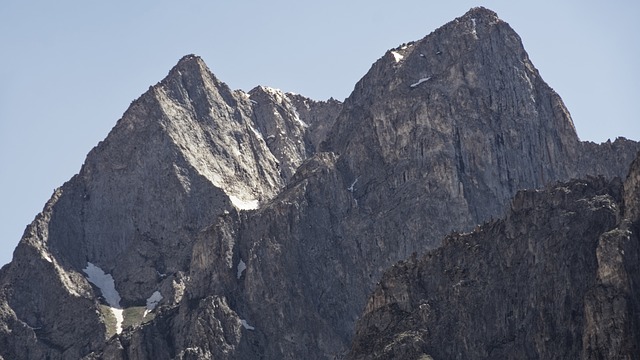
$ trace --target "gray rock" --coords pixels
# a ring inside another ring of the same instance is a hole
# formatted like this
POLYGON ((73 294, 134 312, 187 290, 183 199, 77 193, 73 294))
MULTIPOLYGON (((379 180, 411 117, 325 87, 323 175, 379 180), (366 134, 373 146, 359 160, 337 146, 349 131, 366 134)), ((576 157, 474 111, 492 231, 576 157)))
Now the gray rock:
POLYGON ((387 272, 369 300, 361 320, 348 359, 386 359, 426 357, 456 359, 523 358, 568 359, 619 359, 635 357, 640 346, 638 284, 640 277, 640 252, 638 246, 638 213, 621 205, 631 202, 637 203, 640 194, 636 187, 639 174, 639 155, 623 187, 619 179, 609 182, 600 177, 558 184, 542 191, 532 190, 518 192, 505 219, 486 223, 469 234, 452 234, 445 239, 441 248, 397 264, 387 272))
POLYGON ((331 99, 326 102, 317 102, 299 95, 286 94, 279 90, 262 86, 252 89, 249 93, 253 106, 254 119, 257 129, 265 140, 270 150, 279 161, 282 177, 287 181, 291 178, 303 161, 316 152, 320 142, 331 127, 341 108, 341 103, 331 99))
MULTIPOLYGON (((180 60, 167 77, 133 102, 106 139, 90 152, 79 174, 63 185, 25 233, 11 262, 0 273, 0 351, 4 358, 149 358, 160 359, 223 358, 333 358, 344 356, 354 333, 356 321, 384 270, 398 261, 440 245, 442 237, 453 230, 469 230, 485 220, 503 215, 510 198, 521 188, 539 188, 552 181, 592 174, 621 177, 640 146, 633 141, 622 139, 602 145, 579 142, 570 117, 559 96, 539 77, 514 31, 490 10, 476 8, 421 40, 388 52, 374 64, 344 104, 334 100, 319 102, 261 86, 248 93, 233 91, 213 76, 199 57, 189 55, 180 60), (89 283, 83 271, 90 261, 112 276, 124 313, 124 330, 116 335, 116 321, 99 287, 89 283), (144 306, 156 290, 163 298, 149 314, 144 306)), ((604 335, 595 331, 590 338, 599 343, 604 335)), ((594 307, 602 299, 594 294, 594 307)))

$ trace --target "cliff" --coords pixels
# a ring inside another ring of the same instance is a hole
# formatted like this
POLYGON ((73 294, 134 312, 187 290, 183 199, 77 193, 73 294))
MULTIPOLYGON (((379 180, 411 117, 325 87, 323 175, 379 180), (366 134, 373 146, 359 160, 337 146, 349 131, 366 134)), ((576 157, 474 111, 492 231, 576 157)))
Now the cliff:
MULTIPOLYGON (((601 145, 579 142, 570 115, 558 95, 541 79, 512 28, 489 10, 477 7, 420 40, 389 51, 372 66, 346 101, 316 101, 263 86, 247 92, 231 90, 213 75, 198 56, 185 55, 164 79, 134 101, 107 137, 89 153, 79 173, 59 189, 24 234, 11 263, 0 271, 0 356, 13 359, 142 358, 165 359, 226 358, 332 358, 344 356, 355 332, 355 323, 385 269, 412 254, 439 247, 443 236, 454 230, 467 231, 482 222, 502 215, 518 189, 536 189, 557 181, 597 174, 607 179, 624 176, 640 145, 625 138, 601 145)), ((632 198, 624 208, 638 208, 632 198)))
POLYGON ((505 218, 486 223, 467 234, 454 233, 445 239, 441 248, 397 264, 385 274, 368 302, 362 318, 359 322, 349 359, 439 358, 456 359, 522 358, 567 359, 633 359, 640 348, 640 304, 637 291, 640 278, 639 219, 635 206, 640 196, 637 188, 640 160, 638 156, 624 184, 619 180, 607 181, 601 177, 555 184, 543 190, 518 191, 505 218))

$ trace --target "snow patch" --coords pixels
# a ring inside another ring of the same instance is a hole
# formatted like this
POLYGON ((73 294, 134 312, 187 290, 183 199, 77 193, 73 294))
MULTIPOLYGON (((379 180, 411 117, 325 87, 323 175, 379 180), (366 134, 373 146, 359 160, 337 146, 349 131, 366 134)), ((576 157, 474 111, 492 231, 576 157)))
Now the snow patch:
POLYGON ((154 310, 155 308, 163 298, 163 297, 159 291, 155 291, 146 301, 146 308, 150 311, 154 310))
POLYGON ((247 199, 249 200, 241 199, 233 195, 229 195, 230 200, 235 207, 240 210, 254 210, 259 208, 259 201, 255 199, 247 199))
POLYGON ((250 330, 255 330, 255 327, 252 326, 248 324, 246 320, 242 319, 241 320, 241 324, 245 329, 250 330))
POLYGON ((123 310, 122 308, 110 307, 110 309, 116 319, 116 333, 119 334, 122 332, 122 326, 124 317, 123 316, 123 310))
POLYGON ((92 283, 99 288, 103 296, 108 304, 113 307, 120 307, 119 303, 121 299, 118 292, 115 288, 115 284, 112 275, 106 273, 99 267, 89 262, 88 261, 87 266, 83 271, 87 274, 87 280, 92 283))
POLYGON ((261 133, 252 126, 250 126, 250 128, 254 134, 255 134, 258 139, 263 139, 263 137, 261 133))
POLYGON ((242 275, 242 274, 246 269, 247 268, 245 263, 241 258, 239 264, 238 262, 237 271, 237 279, 240 279, 242 275))
POLYGON ((476 30, 476 24, 477 26, 476 19, 474 18, 471 19, 472 23, 472 28, 471 32, 477 40, 477 38, 478 38, 476 30))
MULTIPOLYGON (((347 189, 348 191, 352 193, 352 196, 355 190, 355 186, 357 183, 359 179, 359 177, 356 177, 356 178, 347 189)), ((353 199, 354 198, 355 203, 356 207, 358 206, 358 202, 354 195, 353 199)))
POLYGON ((87 266, 83 271, 87 274, 87 280, 98 287, 116 319, 116 333, 120 334, 122 330, 123 314, 123 310, 120 305, 121 298, 115 287, 115 283, 112 275, 106 273, 99 267, 89 262, 88 261, 87 266))
POLYGON ((159 303, 163 298, 160 292, 159 291, 155 291, 146 301, 146 308, 143 315, 143 319, 147 314, 155 309, 159 303))
POLYGON ((353 193, 354 190, 354 186, 357 184, 359 177, 357 177, 347 189, 348 191, 353 193))
POLYGON ((404 57, 404 56, 399 53, 395 51, 393 51, 391 52, 394 57, 396 63, 400 62, 404 57))
POLYGON ((417 82, 410 85, 411 88, 414 88, 427 81, 431 79, 431 77, 425 77, 427 78, 422 78, 417 81, 417 82))

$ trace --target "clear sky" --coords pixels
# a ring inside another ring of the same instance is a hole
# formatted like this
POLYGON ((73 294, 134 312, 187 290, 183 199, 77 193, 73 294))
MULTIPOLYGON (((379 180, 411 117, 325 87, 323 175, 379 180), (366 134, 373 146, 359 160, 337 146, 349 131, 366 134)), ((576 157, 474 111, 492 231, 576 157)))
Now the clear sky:
POLYGON ((287 0, 205 0, 73 1, 3 0, 0 10, 0 264, 7 263, 26 226, 43 207, 54 190, 78 172, 88 151, 105 137, 132 101, 164 77, 181 56, 192 53, 202 56, 214 74, 232 88, 247 91, 257 85, 267 85, 321 100, 333 97, 341 100, 348 96, 356 82, 385 51, 402 43, 419 39, 475 6, 482 5, 495 11, 519 33, 532 60, 545 80, 560 94, 570 111, 581 139, 600 142, 620 136, 640 140, 640 120, 635 106, 640 100, 640 20, 640 1, 519 1, 331 0, 311 2, 287 0))

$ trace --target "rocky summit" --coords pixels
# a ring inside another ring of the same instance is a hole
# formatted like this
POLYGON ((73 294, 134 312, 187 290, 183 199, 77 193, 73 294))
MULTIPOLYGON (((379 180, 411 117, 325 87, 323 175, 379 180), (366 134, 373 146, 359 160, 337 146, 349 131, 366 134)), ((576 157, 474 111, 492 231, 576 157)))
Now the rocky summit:
POLYGON ((640 148, 637 142, 621 138, 602 144, 580 142, 563 100, 542 80, 513 29, 489 9, 475 8, 423 38, 390 50, 375 62, 345 101, 317 101, 260 85, 247 93, 232 89, 215 77, 197 55, 184 56, 165 78, 133 102, 109 134, 88 155, 78 174, 56 190, 42 211, 26 229, 10 263, 0 270, 0 359, 160 359, 513 358, 633 358, 640 340, 637 296, 639 187, 638 160, 628 169, 640 148))

